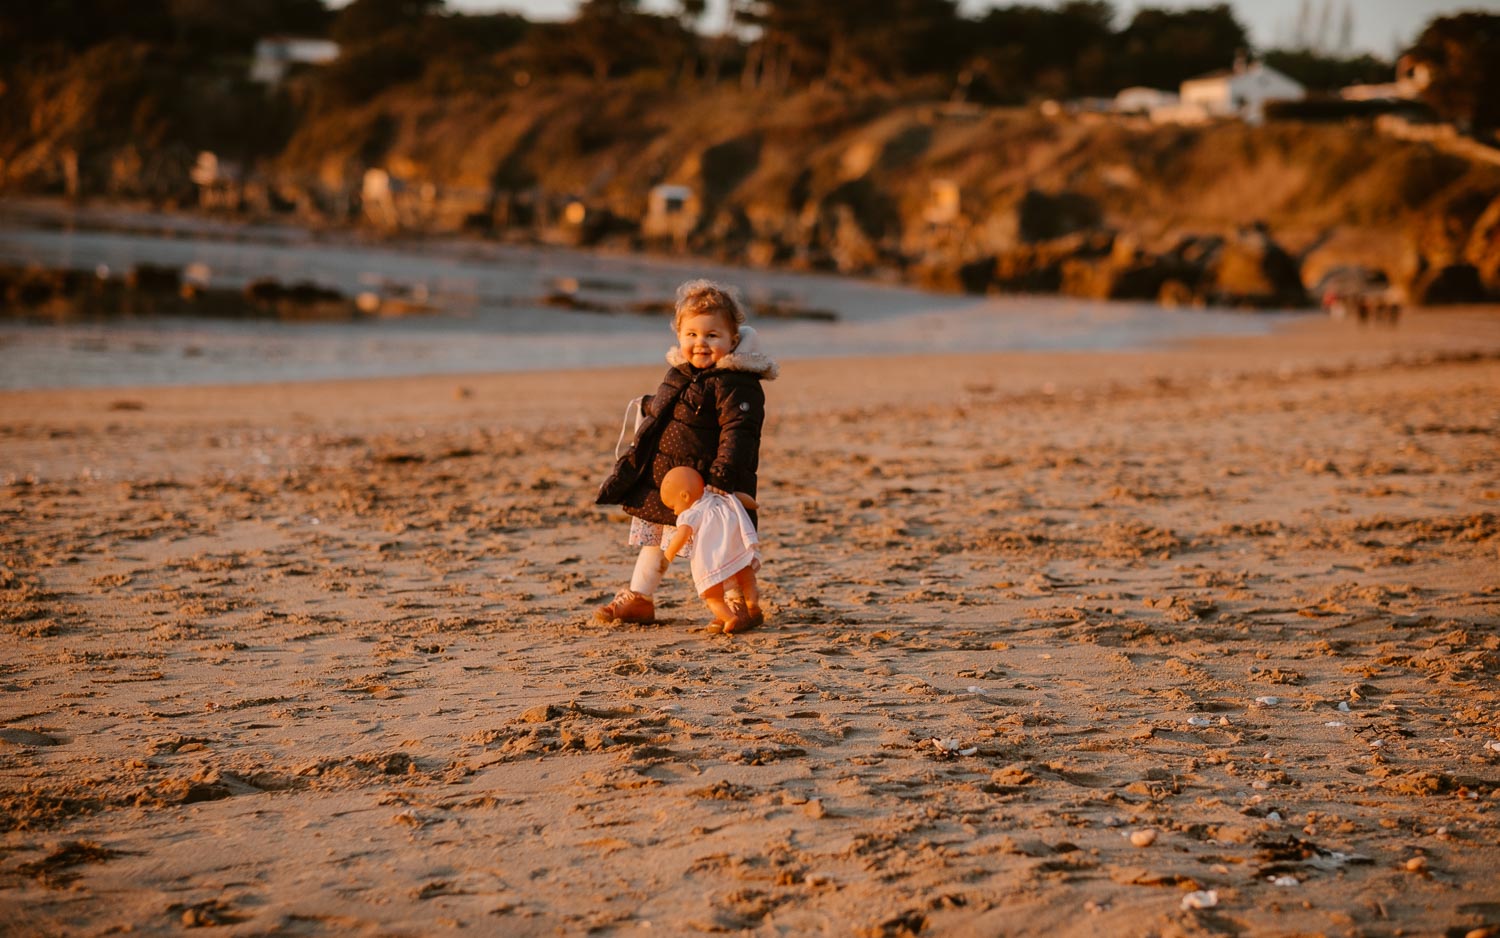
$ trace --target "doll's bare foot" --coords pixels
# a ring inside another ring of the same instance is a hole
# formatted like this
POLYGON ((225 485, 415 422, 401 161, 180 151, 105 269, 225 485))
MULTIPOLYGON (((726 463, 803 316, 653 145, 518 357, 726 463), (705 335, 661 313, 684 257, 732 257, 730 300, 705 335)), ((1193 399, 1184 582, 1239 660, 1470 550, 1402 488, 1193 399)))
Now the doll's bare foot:
POLYGON ((765 619, 764 613, 758 605, 753 605, 748 607, 747 612, 747 617, 749 621, 748 629, 755 629, 764 625, 765 619))
POLYGON ((730 603, 731 618, 725 622, 723 630, 724 634, 735 634, 753 629, 763 622, 763 615, 757 620, 743 600, 738 598, 730 603))
POLYGON ((724 624, 723 630, 724 634, 737 634, 752 630, 758 625, 749 615, 742 610, 738 610, 732 620, 724 624))

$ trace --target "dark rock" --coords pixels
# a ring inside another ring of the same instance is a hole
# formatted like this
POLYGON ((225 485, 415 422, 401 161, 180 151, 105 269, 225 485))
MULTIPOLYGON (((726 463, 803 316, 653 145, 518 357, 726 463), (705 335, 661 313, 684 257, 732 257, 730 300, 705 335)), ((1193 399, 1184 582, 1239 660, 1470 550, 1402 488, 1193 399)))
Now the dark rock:
POLYGON ((1168 255, 1190 265, 1205 266, 1224 245, 1226 239, 1217 235, 1206 235, 1191 234, 1182 236, 1172 248, 1168 251, 1168 255))
POLYGON ((993 285, 996 289, 1009 292, 1053 293, 1063 289, 1063 265, 1070 260, 1090 261, 1108 257, 1113 252, 1115 237, 1113 232, 1097 230, 1072 235, 1036 244, 1025 244, 999 254, 995 259, 993 285))
POLYGON ((1264 226, 1257 224, 1240 230, 1235 237, 1228 239, 1206 259, 1204 289, 1211 301, 1225 305, 1260 308, 1299 307, 1307 305, 1307 293, 1302 283, 1299 265, 1271 236, 1264 226))
POLYGON ((1051 293, 1059 290, 1062 283, 1062 264, 1071 255, 1067 252, 1044 245, 1025 245, 1002 253, 996 256, 992 280, 995 287, 1008 292, 1024 292, 1051 293))
POLYGON ((138 264, 130 270, 126 277, 126 283, 129 288, 144 292, 176 293, 180 290, 182 283, 180 268, 148 264, 138 264))
POLYGON ((699 159, 701 190, 704 201, 709 206, 716 205, 757 168, 760 162, 761 142, 759 134, 752 133, 710 146, 701 153, 699 159))
POLYGON ((761 237, 751 240, 745 247, 743 256, 745 262, 752 266, 764 268, 786 261, 790 255, 790 251, 779 240, 768 237, 761 237))
POLYGON ((977 294, 987 292, 994 280, 997 259, 993 256, 986 256, 959 264, 958 279, 964 292, 977 294))
POLYGON ((1025 194, 1017 207, 1018 229, 1021 239, 1030 242, 1046 241, 1096 227, 1102 219, 1102 212, 1097 202, 1088 196, 1069 191, 1049 194, 1033 189, 1025 194))
POLYGON ((272 314, 281 319, 331 321, 353 319, 358 313, 356 305, 339 291, 304 281, 287 286, 271 278, 261 278, 246 285, 243 292, 245 298, 259 315, 272 314))
POLYGON ((1175 277, 1180 283, 1183 272, 1181 265, 1166 258, 1147 255, 1131 259, 1123 263, 1115 257, 1099 260, 1080 258, 1069 259, 1063 263, 1061 291, 1068 295, 1098 299, 1131 300, 1156 300, 1167 282, 1175 277))
POLYGON ((1500 198, 1495 198, 1472 226, 1464 252, 1464 259, 1475 266, 1482 283, 1490 293, 1500 295, 1500 198))
POLYGON ((961 292, 962 286, 955 267, 940 260, 921 260, 910 265, 906 271, 907 279, 920 288, 945 292, 961 292))
POLYGON ((1429 270, 1417 278, 1410 290, 1411 301, 1417 305, 1428 305, 1477 303, 1486 301, 1486 292, 1477 268, 1471 264, 1453 264, 1429 270))
POLYGON ((1170 278, 1163 282, 1158 292, 1156 299, 1159 304, 1166 308, 1173 309, 1198 306, 1202 304, 1202 299, 1194 289, 1182 280, 1170 278))
POLYGON ((845 274, 864 274, 876 268, 881 263, 881 254, 876 243, 866 232, 852 209, 846 205, 836 206, 832 235, 829 246, 829 253, 837 270, 845 274))

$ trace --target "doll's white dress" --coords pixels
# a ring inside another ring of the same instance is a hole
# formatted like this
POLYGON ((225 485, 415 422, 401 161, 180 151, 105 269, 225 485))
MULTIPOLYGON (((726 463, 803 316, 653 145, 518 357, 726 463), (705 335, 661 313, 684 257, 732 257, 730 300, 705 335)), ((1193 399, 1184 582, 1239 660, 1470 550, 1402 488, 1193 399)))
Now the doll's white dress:
POLYGON ((712 587, 729 579, 747 567, 755 571, 761 563, 757 532, 743 505, 735 497, 705 491, 696 503, 678 515, 677 526, 689 526, 692 530, 691 568, 696 589, 700 597, 712 587))

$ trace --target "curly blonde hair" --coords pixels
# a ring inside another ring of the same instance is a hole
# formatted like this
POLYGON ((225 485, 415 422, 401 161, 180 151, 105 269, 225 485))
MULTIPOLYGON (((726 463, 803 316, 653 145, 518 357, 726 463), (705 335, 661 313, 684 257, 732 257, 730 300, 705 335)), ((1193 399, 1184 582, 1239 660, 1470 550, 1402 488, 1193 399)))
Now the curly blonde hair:
POLYGON ((734 288, 706 279, 698 279, 684 283, 677 289, 673 328, 676 332, 684 317, 706 313, 718 313, 724 316, 736 334, 747 319, 747 314, 734 288))

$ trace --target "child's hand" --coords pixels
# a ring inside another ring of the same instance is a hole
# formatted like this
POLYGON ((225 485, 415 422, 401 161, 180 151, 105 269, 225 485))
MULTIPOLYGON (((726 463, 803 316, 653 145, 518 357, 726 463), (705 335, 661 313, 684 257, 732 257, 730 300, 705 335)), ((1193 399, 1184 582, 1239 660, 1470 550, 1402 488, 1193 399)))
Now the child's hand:
POLYGON ((668 570, 672 559, 671 555, 663 554, 659 564, 659 573, 665 574, 668 570))

